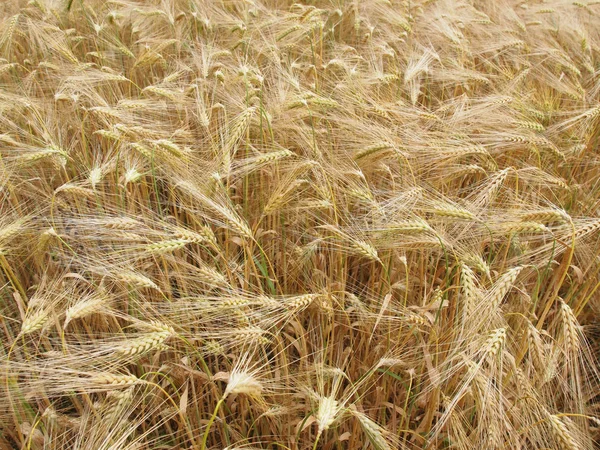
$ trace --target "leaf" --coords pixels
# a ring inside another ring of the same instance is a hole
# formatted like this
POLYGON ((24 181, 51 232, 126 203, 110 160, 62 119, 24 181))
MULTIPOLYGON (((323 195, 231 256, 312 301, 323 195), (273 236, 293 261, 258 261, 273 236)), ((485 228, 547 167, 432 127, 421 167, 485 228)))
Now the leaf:
POLYGON ((351 434, 350 432, 346 432, 339 436, 338 441, 340 441, 340 442, 349 440, 350 436, 351 438, 351 434))
POLYGON ((574 265, 569 266, 572 268, 577 278, 579 284, 582 284, 584 280, 584 275, 582 270, 578 267, 574 265))
POLYGON ((388 293, 384 298, 381 308, 376 321, 373 327, 373 331, 372 331, 370 339, 372 338, 377 327, 390 302, 392 298, 392 294, 388 293))
POLYGON ((303 431, 311 425, 316 422, 316 418, 312 415, 307 418, 299 423, 297 427, 297 428, 301 433, 303 431))
POLYGON ((212 381, 228 381, 230 376, 230 373, 228 372, 218 372, 211 377, 212 381))
POLYGON ((179 406, 180 411, 182 414, 186 414, 187 410, 188 402, 189 394, 188 396, 189 390, 189 379, 187 379, 185 384, 185 388, 182 394, 180 399, 179 406))

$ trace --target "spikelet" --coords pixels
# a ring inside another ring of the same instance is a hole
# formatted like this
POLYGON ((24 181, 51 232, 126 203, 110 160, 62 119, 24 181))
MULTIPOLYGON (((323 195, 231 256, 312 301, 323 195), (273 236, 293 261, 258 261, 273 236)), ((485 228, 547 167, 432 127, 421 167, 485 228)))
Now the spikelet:
POLYGON ((359 188, 352 188, 347 190, 348 194, 353 197, 364 202, 369 203, 373 202, 374 199, 372 194, 369 188, 367 187, 363 187, 359 188))
POLYGON ((112 74, 108 73, 103 75, 103 79, 107 81, 121 81, 132 82, 128 78, 122 75, 116 73, 112 74))
POLYGON ((127 217, 114 217, 116 218, 107 219, 103 224, 106 228, 120 230, 130 230, 135 228, 141 226, 141 223, 134 219, 127 217))
POLYGON ((145 251, 152 254, 160 254, 173 252, 177 250, 185 247, 190 241, 180 238, 178 239, 165 240, 146 245, 145 247, 145 251))
POLYGON ((441 204, 432 210, 433 213, 440 216, 460 219, 469 220, 475 220, 474 214, 467 210, 456 206, 445 204, 441 204))
POLYGON ((49 317, 46 311, 42 310, 36 312, 28 314, 22 322, 20 334, 25 335, 32 333, 41 329, 48 321, 49 317))
POLYGON ((561 300, 560 303, 560 315, 563 326, 563 338, 570 353, 575 355, 579 352, 580 344, 579 331, 580 327, 571 307, 561 300))
POLYGON ((328 397, 320 397, 318 403, 318 407, 316 415, 316 419, 318 426, 318 434, 320 435, 332 425, 336 419, 341 409, 339 402, 332 396, 328 397))
POLYGON ((272 152, 259 156, 254 160, 254 164, 261 165, 265 163, 276 161, 281 159, 288 158, 294 155, 292 151, 285 149, 284 150, 276 151, 272 152))
POLYGON ((396 358, 386 357, 384 357, 380 359, 376 365, 377 368, 383 367, 387 367, 391 368, 397 366, 405 366, 405 362, 400 359, 396 358))
POLYGON ((19 220, 4 226, 0 228, 0 244, 5 244, 18 234, 22 229, 25 223, 25 219, 19 219, 19 220))
POLYGON ((7 47, 10 47, 14 33, 21 15, 20 14, 16 14, 9 19, 8 27, 4 31, 0 37, 0 49, 7 47))
POLYGON ((254 298, 253 301, 257 304, 263 307, 271 309, 280 309, 283 303, 279 300, 265 295, 261 295, 254 298))
POLYGON ((90 183, 92 187, 92 189, 96 189, 96 186, 101 182, 103 175, 103 171, 101 167, 96 167, 92 169, 91 169, 89 173, 88 180, 90 183))
POLYGON ((521 220, 525 222, 531 222, 529 221, 540 222, 570 222, 570 218, 568 214, 561 210, 548 209, 534 212, 526 213, 521 216, 521 220))
POLYGON ((94 191, 77 185, 73 183, 65 183, 59 187, 55 190, 55 194, 62 193, 68 193, 78 197, 94 197, 94 191))
POLYGON ((358 420, 363 430, 374 449, 381 450, 391 450, 393 448, 385 437, 386 433, 385 429, 364 414, 354 410, 352 413, 358 420))
POLYGON ((115 120, 121 120, 121 113, 116 108, 96 106, 88 109, 88 111, 92 113, 100 119, 103 119, 104 121, 109 123, 115 120))
POLYGON ((322 294, 306 294, 297 296, 286 299, 285 303, 285 307, 290 310, 295 311, 300 311, 306 308, 316 300, 320 298, 322 294))
POLYGON ((546 174, 546 180, 551 184, 559 187, 566 190, 570 190, 570 187, 563 179, 546 174))
POLYGON ((527 121, 516 121, 516 124, 520 127, 530 129, 537 131, 544 131, 545 127, 537 122, 527 121))
POLYGON ((160 97, 163 97, 174 102, 178 102, 181 97, 182 93, 169 89, 157 86, 148 86, 141 91, 144 93, 150 93, 160 97))
POLYGON ((536 222, 525 221, 521 222, 515 222, 506 224, 500 228, 505 233, 540 233, 549 232, 549 229, 544 224, 536 222))
POLYGON ((211 228, 207 226, 202 226, 198 231, 194 231, 179 227, 175 230, 174 234, 179 238, 196 244, 209 243, 213 245, 217 244, 216 238, 211 228))
POLYGON ((251 300, 247 298, 239 297, 232 297, 234 298, 229 298, 224 300, 219 304, 226 307, 240 307, 244 306, 249 305, 251 304, 251 300))
POLYGON ((139 101, 127 99, 121 99, 123 100, 119 100, 118 105, 119 108, 128 109, 140 109, 145 107, 147 105, 143 101, 139 101))
POLYGON ((491 277, 490 272, 490 268, 488 264, 482 257, 482 256, 476 253, 467 253, 463 258, 464 261, 470 268, 475 270, 482 274, 487 275, 489 279, 491 277))
POLYGON ((233 333, 237 341, 244 343, 261 343, 266 344, 270 342, 269 339, 264 336, 267 332, 263 329, 257 326, 248 326, 248 327, 236 329, 233 333))
POLYGON ((486 361, 490 358, 495 357, 503 347, 505 342, 506 336, 506 328, 498 328, 490 333, 487 340, 484 345, 483 350, 484 355, 482 361, 486 361))
POLYGON ((200 279, 208 284, 215 286, 220 286, 224 287, 228 285, 227 279, 220 273, 213 269, 207 266, 201 266, 196 268, 196 273, 199 275, 200 279))
POLYGON ((118 273, 117 276, 119 279, 127 283, 141 287, 143 287, 155 289, 159 289, 157 285, 151 280, 145 276, 134 272, 123 271, 118 273))
POLYGON ((0 75, 1 75, 19 66, 15 63, 9 63, 11 64, 6 64, 0 67, 0 75))
POLYGON ((432 325, 431 324, 428 320, 421 316, 416 314, 407 314, 402 317, 402 321, 412 325, 420 326, 424 327, 432 325))
POLYGON ((558 416, 554 415, 549 415, 548 420, 551 426, 552 431, 554 435, 560 444, 563 450, 579 450, 579 446, 576 442, 572 435, 562 420, 558 416))
POLYGON ((252 374, 246 371, 240 371, 234 370, 230 375, 224 395, 224 397, 233 394, 244 394, 253 397, 260 397, 263 391, 263 387, 259 380, 252 374))
POLYGON ((63 327, 64 330, 73 319, 83 318, 88 316, 102 309, 106 302, 106 298, 101 295, 93 296, 86 300, 81 301, 68 308, 65 313, 65 321, 63 327))
POLYGON ((263 210, 264 215, 271 214, 279 210, 289 203, 294 194, 300 186, 306 184, 306 180, 301 179, 297 179, 286 185, 284 185, 277 189, 269 199, 263 210))
POLYGON ((487 185, 478 193, 474 203, 481 206, 486 205, 492 202, 495 198, 500 188, 506 179, 510 170, 511 169, 507 168, 502 170, 498 171, 491 175, 488 179, 487 185))
POLYGON ((285 149, 284 150, 280 150, 262 154, 258 156, 253 157, 236 161, 232 163, 232 173, 240 174, 247 173, 258 169, 268 164, 290 157, 294 155, 292 151, 285 149))
MULTIPOLYGON (((436 121, 441 121, 441 119, 436 115, 432 113, 424 111, 419 111, 418 113, 419 117, 423 118, 424 119, 436 121)), ((417 101, 413 101, 414 104, 417 101)))
POLYGON ((51 227, 41 232, 36 247, 40 252, 45 253, 47 250, 50 244, 54 239, 58 237, 58 235, 53 227, 51 227))
POLYGON ((133 149, 138 152, 142 155, 149 160, 153 160, 155 156, 155 153, 149 148, 145 145, 140 143, 131 143, 130 146, 133 149))
POLYGON ((93 133, 107 139, 115 141, 119 141, 121 139, 121 135, 118 131, 114 129, 109 129, 111 130, 98 130, 93 133))
POLYGON ((386 226, 382 231, 384 233, 423 233, 432 231, 432 229, 429 225, 425 220, 420 219, 418 220, 399 222, 395 222, 386 226))
POLYGON ((235 146, 246 130, 256 111, 257 111, 257 107, 253 106, 248 108, 247 108, 237 117, 233 121, 228 131, 228 135, 224 144, 223 152, 224 156, 224 167, 229 168, 231 153, 235 146))
POLYGON ((544 349, 543 342, 541 338, 540 333, 534 325, 530 321, 528 324, 527 331, 528 351, 533 364, 537 367, 543 367, 546 361, 544 353, 544 349))
POLYGON ((224 355, 226 351, 224 347, 218 341, 214 340, 209 340, 204 342, 204 350, 207 354, 212 355, 224 355))
POLYGON ((600 229, 600 219, 596 219, 581 227, 576 229, 576 238, 580 238, 593 233, 600 229))
POLYGON ((0 134, 0 142, 16 147, 20 145, 18 141, 16 141, 13 137, 8 134, 0 134))
POLYGON ((502 275, 496 282, 493 288, 490 293, 490 301, 492 309, 495 311, 502 301, 508 292, 512 287, 523 268, 522 266, 518 266, 509 270, 502 275))
POLYGON ((595 107, 594 107, 582 114, 582 118, 583 117, 587 119, 594 119, 600 115, 600 105, 599 105, 595 107))
POLYGON ((362 240, 352 239, 350 242, 350 248, 355 252, 365 258, 374 261, 381 263, 381 261, 379 257, 376 249, 370 244, 362 240))
POLYGON ((380 143, 373 144, 359 151, 355 154, 353 158, 357 161, 366 157, 374 155, 379 153, 385 151, 391 150, 395 148, 393 144, 386 142, 378 142, 380 143))
POLYGON ((237 214, 229 208, 210 202, 209 205, 210 208, 223 218, 227 225, 231 226, 231 229, 235 231, 240 235, 249 239, 253 239, 253 235, 251 230, 245 221, 237 214))
POLYGON ((443 150, 442 153, 446 156, 457 156, 478 155, 476 154, 483 155, 489 155, 486 149, 480 146, 465 146, 467 147, 451 148, 447 150, 443 150))
POLYGON ((117 123, 112 127, 117 131, 122 134, 130 137, 133 139, 141 139, 139 138, 147 139, 156 138, 158 134, 156 130, 140 126, 128 126, 122 123, 117 123))
POLYGON ((107 385, 112 389, 119 387, 129 387, 142 381, 134 375, 130 374, 122 374, 102 373, 97 375, 96 375, 91 378, 92 383, 102 385, 102 386, 107 385))
POLYGON ((23 163, 27 163, 36 162, 46 158, 55 157, 60 158, 61 165, 64 165, 68 157, 67 153, 63 150, 53 147, 49 147, 39 151, 34 152, 26 153, 19 155, 19 160, 23 163))
POLYGON ((456 171, 456 173, 468 175, 476 174, 480 173, 485 174, 486 170, 482 167, 476 164, 468 164, 466 165, 461 165, 456 171))
POLYGON ((110 395, 106 398, 111 400, 111 404, 102 415, 108 420, 121 421, 127 420, 128 415, 125 410, 131 402, 134 393, 135 385, 132 385, 123 390, 117 390, 109 391, 110 395))
POLYGON ((470 317, 474 313, 477 300, 477 295, 475 283, 475 275, 471 269, 467 265, 463 263, 461 266, 461 290, 463 297, 463 307, 466 317, 470 317))
POLYGON ((119 230, 115 230, 110 237, 114 237, 116 240, 121 241, 140 241, 147 242, 147 238, 135 233, 126 231, 119 230))
POLYGON ((189 152, 189 149, 183 149, 173 141, 165 139, 158 139, 160 140, 155 140, 151 142, 154 145, 169 152, 169 153, 178 158, 183 158, 187 156, 189 152))
POLYGON ((160 347, 168 338, 175 333, 171 329, 164 329, 164 330, 152 332, 140 337, 129 340, 120 344, 116 347, 115 352, 122 355, 126 355, 130 356, 142 354, 153 349, 160 347))
POLYGON ((289 35, 295 32, 303 29, 303 26, 299 24, 296 24, 291 27, 278 34, 276 37, 276 41, 279 41, 283 39, 289 35))

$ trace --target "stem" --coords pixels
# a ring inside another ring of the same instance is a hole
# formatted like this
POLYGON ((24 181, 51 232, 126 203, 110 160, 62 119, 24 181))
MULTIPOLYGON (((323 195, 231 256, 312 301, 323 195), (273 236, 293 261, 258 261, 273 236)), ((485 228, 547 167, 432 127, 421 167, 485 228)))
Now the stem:
POLYGON ((25 290, 12 270, 9 264, 4 255, 0 253, 0 265, 5 273, 7 277, 14 289, 18 291, 25 301, 27 297, 25 290))
POLYGON ((218 402, 208 423, 205 430, 203 437, 201 446, 201 450, 205 450, 209 432, 220 408, 225 399, 224 395, 218 402))
POLYGON ((319 432, 312 448, 312 450, 316 450, 318 442, 319 442, 321 436, 321 432, 319 432))

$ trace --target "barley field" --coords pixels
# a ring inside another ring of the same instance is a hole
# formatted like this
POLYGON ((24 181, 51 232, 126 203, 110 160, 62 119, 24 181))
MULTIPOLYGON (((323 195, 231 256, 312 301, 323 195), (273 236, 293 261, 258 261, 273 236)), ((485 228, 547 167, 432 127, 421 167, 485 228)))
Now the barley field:
POLYGON ((7 0, 0 4, 0 449, 175 450, 382 450, 403 449, 510 450, 594 450, 600 438, 600 147, 600 1, 518 0, 7 0))

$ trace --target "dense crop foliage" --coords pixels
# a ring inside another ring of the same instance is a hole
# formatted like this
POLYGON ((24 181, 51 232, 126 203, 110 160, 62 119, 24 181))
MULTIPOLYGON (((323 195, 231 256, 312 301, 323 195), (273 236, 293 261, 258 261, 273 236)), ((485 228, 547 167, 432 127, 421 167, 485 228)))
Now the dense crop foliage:
POLYGON ((0 449, 381 449, 593 449, 600 413, 594 326, 600 307, 600 2, 472 0, 148 0, 13 0, 0 4, 0 449))

